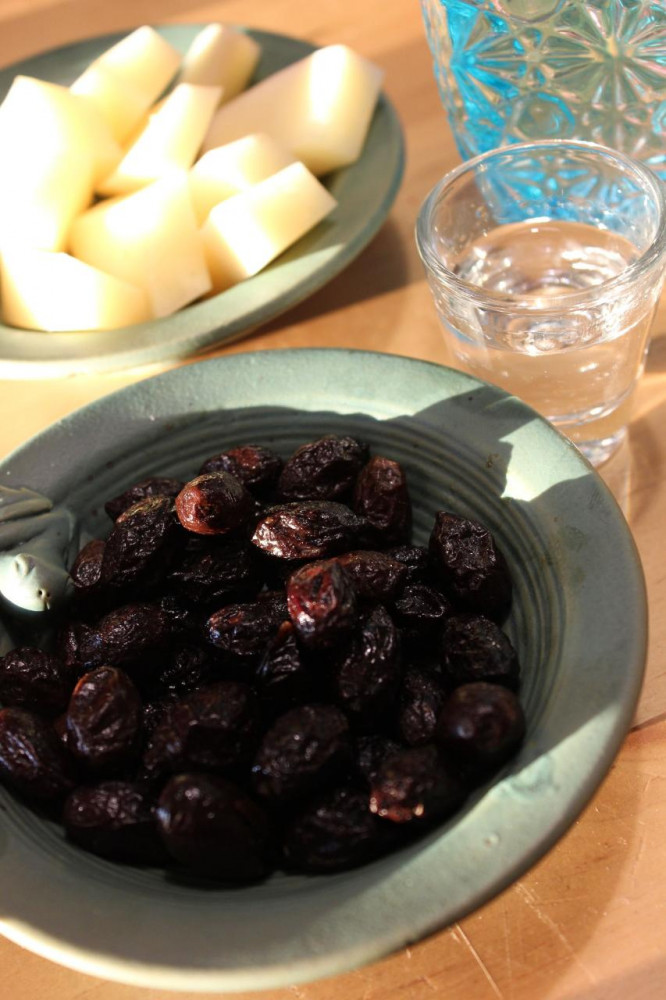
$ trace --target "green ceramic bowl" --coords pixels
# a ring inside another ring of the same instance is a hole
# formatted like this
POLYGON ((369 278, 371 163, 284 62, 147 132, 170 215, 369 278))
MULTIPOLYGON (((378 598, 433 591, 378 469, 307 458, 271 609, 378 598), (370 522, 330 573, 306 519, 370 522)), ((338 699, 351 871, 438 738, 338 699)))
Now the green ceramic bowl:
POLYGON ((643 578, 631 535, 619 510, 600 478, 565 439, 522 403, 498 389, 439 366, 378 354, 325 349, 246 354, 202 362, 141 382, 90 405, 44 431, 0 464, 3 484, 29 486, 74 509, 83 531, 96 535, 106 523, 101 501, 146 474, 192 475, 206 456, 235 443, 264 442, 288 454, 296 445, 325 432, 355 433, 368 441, 374 451, 398 458, 407 469, 415 510, 415 538, 425 541, 436 509, 450 508, 489 523, 511 566, 517 588, 508 628, 521 657, 528 733, 520 753, 493 783, 477 792, 457 816, 419 842, 361 869, 328 877, 275 876, 265 884, 234 890, 177 884, 160 871, 125 868, 87 855, 65 841, 60 828, 34 815, 10 795, 2 792, 0 839, 1 931, 14 941, 46 957, 90 974, 158 989, 226 991, 275 987, 328 975, 374 960, 455 921, 509 884, 541 856, 571 824, 605 775, 629 725, 640 687, 646 651, 646 606, 643 578))
MULTIPOLYGON (((0 378, 13 379, 49 378, 131 368, 182 358, 240 338, 302 301, 340 273, 368 244, 384 222, 398 192, 404 168, 404 143, 401 127, 392 104, 383 92, 378 101, 360 158, 354 164, 330 173, 321 180, 339 203, 330 215, 260 273, 220 294, 189 306, 168 317, 111 331, 50 333, 16 329, 0 322, 0 378)), ((0 70, 0 102, 4 97, 16 75, 22 73, 68 86, 103 51, 128 32, 97 37, 52 50, 0 70)), ((287 65, 310 54, 317 47, 305 41, 274 33, 248 29, 248 33, 261 45, 262 53, 253 81, 259 81, 287 65)), ((182 24, 156 28, 178 51, 184 53, 202 25, 182 24)))

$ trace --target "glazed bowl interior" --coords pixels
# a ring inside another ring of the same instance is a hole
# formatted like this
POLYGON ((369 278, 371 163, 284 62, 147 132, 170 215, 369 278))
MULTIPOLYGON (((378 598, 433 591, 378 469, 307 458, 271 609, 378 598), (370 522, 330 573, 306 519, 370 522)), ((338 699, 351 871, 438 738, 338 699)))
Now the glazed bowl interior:
MULTIPOLYGON (((47 430, 0 464, 4 484, 31 487, 75 512, 80 543, 109 530, 102 501, 150 474, 191 478, 207 456, 238 443, 263 443, 287 456, 300 444, 329 432, 351 434, 366 440, 373 451, 404 463, 414 505, 414 541, 426 542, 436 510, 449 509, 487 522, 511 565, 516 594, 506 628, 519 652, 523 675, 521 697, 528 720, 527 737, 517 757, 490 783, 477 791, 455 817, 414 844, 367 866, 333 876, 276 875, 263 884, 234 889, 178 879, 159 870, 124 867, 85 854, 64 839, 62 828, 37 816, 4 790, 0 794, 3 822, 0 831, 0 930, 13 940, 51 959, 95 975, 154 988, 223 991, 276 987, 335 973, 377 958, 454 921, 506 886, 546 851, 576 817, 608 769, 626 731, 639 693, 645 657, 645 594, 640 566, 626 522, 600 479, 569 443, 519 400, 460 373, 434 365, 365 352, 303 350, 242 355, 198 363, 137 384, 94 403, 47 430)), ((4 641, 41 630, 41 621, 18 622, 6 613, 4 641)))

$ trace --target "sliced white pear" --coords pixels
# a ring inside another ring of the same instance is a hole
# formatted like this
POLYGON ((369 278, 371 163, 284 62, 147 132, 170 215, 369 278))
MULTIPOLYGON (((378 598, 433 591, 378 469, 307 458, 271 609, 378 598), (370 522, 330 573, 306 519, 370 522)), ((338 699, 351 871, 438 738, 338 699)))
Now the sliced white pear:
POLYGON ((225 102, 232 98, 246 87, 257 65, 261 52, 259 44, 247 34, 230 26, 218 24, 209 24, 198 33, 191 43, 183 59, 178 80, 201 85, 221 86, 223 90, 221 99, 225 102))
POLYGON ((245 191, 224 201, 212 209, 201 231, 214 291, 221 291, 240 281, 257 273, 333 210, 337 202, 301 162, 295 162, 245 191))
POLYGON ((211 282, 188 188, 187 173, 173 174, 127 196, 102 201, 75 220, 70 231, 70 251, 81 260, 146 290, 152 313, 158 317, 165 316, 190 303, 210 290, 211 282))
POLYGON ((27 248, 14 248, 3 251, 0 267, 3 318, 6 323, 19 327, 53 332, 64 331, 109 330, 148 320, 151 316, 147 296, 144 290, 88 265, 67 254, 27 248))
POLYGON ((150 117, 144 129, 135 140, 111 175, 98 184, 97 189, 100 194, 109 195, 130 193, 175 170, 187 170, 194 162, 219 100, 220 88, 181 83, 177 85, 161 104, 160 108, 150 117))
POLYGON ((94 61, 93 65, 101 65, 137 89, 146 93, 152 103, 158 98, 177 72, 182 58, 177 50, 151 26, 143 25, 124 37, 104 52, 94 61))
POLYGON ((202 224, 214 206, 227 198, 247 189, 282 169, 294 161, 294 156, 265 134, 256 133, 209 151, 196 162, 190 171, 190 188, 198 222, 202 224))
POLYGON ((98 63, 93 63, 70 85, 70 91, 88 102, 104 117, 116 141, 122 145, 145 116, 152 103, 152 96, 124 79, 112 70, 98 63))
POLYGON ((334 45, 317 50, 309 56, 266 78, 219 108, 214 117, 203 147, 204 152, 254 132, 265 132, 288 149, 314 173, 319 175, 353 162, 360 155, 378 96, 383 74, 381 70, 343 45, 334 45))

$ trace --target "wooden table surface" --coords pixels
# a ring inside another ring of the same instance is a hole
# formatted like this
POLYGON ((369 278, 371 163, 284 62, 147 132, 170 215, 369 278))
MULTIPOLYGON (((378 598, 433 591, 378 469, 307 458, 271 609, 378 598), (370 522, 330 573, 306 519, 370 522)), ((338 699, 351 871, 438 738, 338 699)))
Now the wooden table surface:
MULTIPOLYGON (((428 1000, 435 995, 460 1000, 646 1000, 666 997, 666 588, 664 521, 666 494, 666 309, 662 303, 627 448, 602 472, 624 509, 642 557, 650 601, 651 637, 645 683, 632 730, 601 789, 572 828, 546 857, 503 894, 456 925, 377 964, 325 981, 258 995, 271 1000, 428 1000)), ((403 184, 389 218, 370 246, 338 277, 302 305, 222 353, 299 346, 334 346, 367 348, 446 363, 448 359, 414 245, 413 226, 419 204, 434 182, 459 160, 437 96, 417 0, 159 0, 0 0, 0 66, 51 47, 144 23, 228 21, 300 36, 318 45, 344 41, 385 69, 385 89, 397 108, 406 135, 407 165, 403 184)), ((110 391, 151 373, 137 372, 31 383, 0 382, 0 451, 2 455, 56 419, 110 391)), ((12 1000, 155 1000, 165 992, 119 985, 70 971, 0 939, 0 997, 12 1000)))

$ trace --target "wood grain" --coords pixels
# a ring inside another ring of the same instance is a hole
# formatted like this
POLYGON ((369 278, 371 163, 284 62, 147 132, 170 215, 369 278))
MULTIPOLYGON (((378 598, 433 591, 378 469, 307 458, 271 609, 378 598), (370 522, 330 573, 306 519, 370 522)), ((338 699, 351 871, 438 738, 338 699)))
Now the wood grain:
MULTIPOLYGON (((648 368, 640 387, 629 446, 602 472, 627 516, 643 561, 650 599, 651 635, 646 678, 634 726, 607 779, 581 817, 548 856, 508 890, 457 925, 379 963, 331 980, 257 995, 265 1000, 430 1000, 433 996, 472 1000, 663 1000, 666 969, 663 928, 666 922, 666 644, 666 573, 664 519, 666 490, 666 301, 657 316, 648 368)), ((403 185, 387 223, 373 242, 348 269, 306 302, 224 353, 298 346, 361 347, 447 363, 448 359, 412 239, 417 207, 433 183, 459 160, 436 93, 417 0, 317 0, 231 0, 205 3, 177 0, 0 0, 0 64, 5 65, 49 47, 143 23, 227 21, 301 36, 317 44, 347 42, 386 71, 385 88, 398 109, 407 140, 407 166, 403 185)), ((143 371, 32 384, 0 382, 0 454, 5 454, 40 429, 79 406, 151 372, 143 371)), ((0 939, 0 996, 9 1000, 163 1000, 165 993, 117 985, 67 970, 0 939)))

